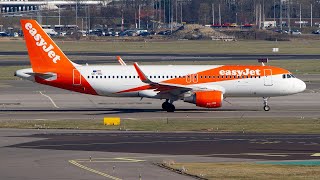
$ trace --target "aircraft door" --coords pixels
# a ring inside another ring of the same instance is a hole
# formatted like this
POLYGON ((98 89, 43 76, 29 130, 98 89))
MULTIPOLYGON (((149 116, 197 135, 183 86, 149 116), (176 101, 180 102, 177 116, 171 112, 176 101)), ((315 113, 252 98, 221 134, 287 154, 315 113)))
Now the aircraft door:
POLYGON ((191 83, 192 79, 192 74, 188 74, 187 76, 186 74, 186 83, 191 83))
POLYGON ((198 81, 198 74, 190 74, 186 76, 186 83, 191 83, 191 84, 199 82, 198 81))
POLYGON ((81 85, 81 76, 80 72, 76 69, 73 69, 73 85, 81 85))
POLYGON ((193 83, 198 83, 198 74, 193 74, 193 83))
POLYGON ((270 69, 264 69, 264 85, 267 86, 272 86, 273 85, 272 76, 272 70, 270 69))

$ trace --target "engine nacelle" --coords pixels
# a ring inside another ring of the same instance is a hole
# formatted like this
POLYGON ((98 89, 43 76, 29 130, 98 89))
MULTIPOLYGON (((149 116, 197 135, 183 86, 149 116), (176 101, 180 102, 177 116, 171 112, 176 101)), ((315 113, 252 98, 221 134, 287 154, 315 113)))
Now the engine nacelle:
POLYGON ((190 96, 184 98, 184 101, 187 102, 195 104, 199 107, 210 108, 218 108, 222 106, 223 97, 223 93, 220 91, 199 91, 195 92, 190 96))

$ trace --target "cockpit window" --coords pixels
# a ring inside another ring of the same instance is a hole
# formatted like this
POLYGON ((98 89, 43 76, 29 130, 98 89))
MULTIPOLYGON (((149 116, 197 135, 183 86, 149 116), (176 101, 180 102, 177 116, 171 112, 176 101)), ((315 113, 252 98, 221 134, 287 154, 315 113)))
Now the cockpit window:
POLYGON ((290 78, 297 78, 292 74, 283 74, 282 77, 283 79, 290 78))

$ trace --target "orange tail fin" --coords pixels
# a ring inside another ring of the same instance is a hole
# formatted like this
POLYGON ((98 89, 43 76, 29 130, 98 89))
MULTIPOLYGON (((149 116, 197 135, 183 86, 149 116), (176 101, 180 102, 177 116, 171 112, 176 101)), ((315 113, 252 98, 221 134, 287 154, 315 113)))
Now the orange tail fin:
POLYGON ((49 72, 60 72, 65 70, 69 70, 74 68, 73 64, 60 49, 35 20, 21 20, 21 25, 23 30, 24 36, 26 43, 31 64, 33 71, 38 73, 49 72))
POLYGON ((35 82, 47 85, 82 93, 92 94, 97 95, 96 91, 92 88, 88 81, 83 76, 78 69, 80 66, 70 61, 66 56, 48 35, 44 31, 38 23, 34 20, 21 20, 21 23, 26 43, 31 64, 35 78, 35 82), (43 75, 47 75, 47 74, 51 75, 55 78, 43 78, 43 75))

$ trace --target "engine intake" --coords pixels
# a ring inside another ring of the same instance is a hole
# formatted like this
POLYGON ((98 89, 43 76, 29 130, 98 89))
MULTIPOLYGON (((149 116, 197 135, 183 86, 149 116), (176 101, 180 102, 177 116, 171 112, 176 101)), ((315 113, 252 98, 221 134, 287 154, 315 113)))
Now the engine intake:
POLYGON ((220 91, 198 91, 191 95, 192 96, 186 97, 184 99, 184 101, 187 102, 195 104, 199 107, 210 108, 218 108, 222 106, 223 97, 223 93, 220 91))

